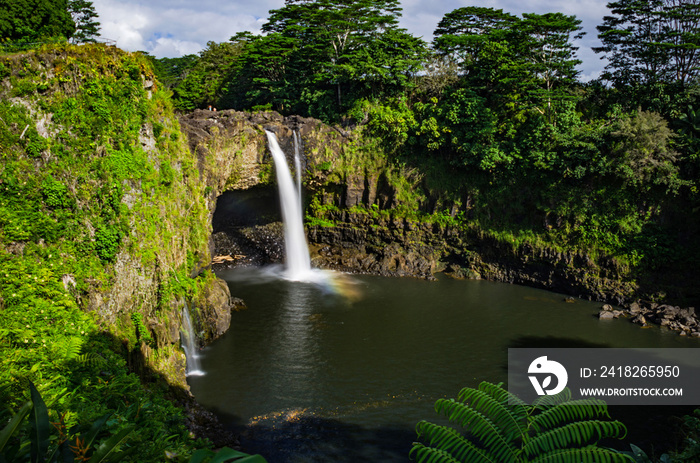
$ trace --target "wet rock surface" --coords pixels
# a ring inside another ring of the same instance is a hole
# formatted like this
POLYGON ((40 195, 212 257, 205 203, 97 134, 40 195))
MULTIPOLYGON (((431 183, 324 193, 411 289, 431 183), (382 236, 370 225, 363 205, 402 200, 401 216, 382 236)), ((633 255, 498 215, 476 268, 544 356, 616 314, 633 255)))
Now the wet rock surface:
POLYGON ((636 301, 626 305, 620 310, 615 309, 611 306, 607 304, 602 307, 599 313, 599 319, 609 319, 623 317, 629 318, 631 322, 639 325, 642 327, 647 327, 653 325, 665 326, 671 330, 678 331, 680 335, 687 336, 700 337, 700 321, 694 307, 682 307, 643 301, 636 301))
POLYGON ((219 260, 215 258, 213 266, 214 270, 229 268, 254 266, 258 267, 282 262, 284 258, 284 234, 282 222, 274 222, 269 224, 244 227, 231 228, 216 233, 212 236, 215 249, 215 256, 225 258, 219 260))
POLYGON ((308 238, 314 249, 314 265, 350 272, 369 273, 390 276, 411 276, 430 279, 434 273, 443 271, 454 278, 484 279, 519 284, 556 291, 587 299, 620 303, 627 301, 637 288, 633 283, 625 281, 613 263, 605 267, 596 266, 588 256, 582 253, 562 252, 547 248, 534 248, 526 244, 517 247, 485 236, 475 230, 436 223, 422 223, 378 214, 374 215, 343 210, 329 213, 327 217, 335 225, 329 228, 319 225, 308 227, 308 238))

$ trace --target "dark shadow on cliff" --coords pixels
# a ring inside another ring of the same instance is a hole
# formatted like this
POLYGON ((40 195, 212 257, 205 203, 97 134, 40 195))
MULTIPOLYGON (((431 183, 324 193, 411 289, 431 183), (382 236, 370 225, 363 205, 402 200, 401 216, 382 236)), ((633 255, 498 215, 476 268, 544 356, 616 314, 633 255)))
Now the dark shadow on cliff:
POLYGON ((144 344, 130 349, 127 340, 118 338, 111 333, 104 331, 90 335, 85 342, 84 355, 80 355, 67 363, 68 379, 76 388, 76 394, 87 395, 89 401, 93 395, 98 394, 102 409, 114 410, 117 414, 132 420, 138 427, 138 420, 151 419, 162 420, 162 425, 169 426, 169 420, 176 419, 170 425, 182 424, 197 438, 209 439, 216 448, 226 446, 236 448, 240 447, 237 437, 231 430, 224 427, 215 415, 198 404, 190 392, 182 386, 169 382, 167 378, 150 366, 144 353, 151 349, 144 344), (178 407, 184 410, 185 418, 182 423, 170 412, 158 410, 158 396, 163 397, 178 407), (121 366, 109 361, 111 355, 115 355, 126 360, 128 372, 138 377, 140 384, 135 385, 133 379, 129 379, 121 366))
POLYGON ((226 191, 217 198, 216 208, 212 220, 212 226, 215 233, 219 231, 226 231, 231 228, 246 226, 263 225, 267 223, 281 220, 278 194, 275 186, 259 186, 246 190, 226 191))
POLYGON ((259 186, 246 190, 226 191, 217 198, 216 209, 212 219, 213 234, 212 241, 214 255, 223 257, 220 262, 215 259, 216 266, 225 268, 233 266, 262 266, 282 261, 284 253, 284 242, 278 193, 274 186, 259 186))

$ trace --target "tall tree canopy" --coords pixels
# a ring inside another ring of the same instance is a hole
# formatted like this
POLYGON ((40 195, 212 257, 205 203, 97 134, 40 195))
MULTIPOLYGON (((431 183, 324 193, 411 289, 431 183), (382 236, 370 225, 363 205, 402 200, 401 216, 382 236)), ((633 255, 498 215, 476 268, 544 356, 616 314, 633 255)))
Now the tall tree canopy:
POLYGON ((434 46, 441 54, 450 55, 457 61, 467 66, 477 60, 480 52, 488 42, 508 42, 513 31, 514 24, 518 22, 519 18, 502 10, 485 7, 472 7, 459 8, 445 15, 439 23, 434 33, 434 46))
POLYGON ((237 59, 242 51, 243 47, 242 43, 228 42, 218 43, 210 41, 205 49, 200 52, 199 57, 195 59, 191 55, 176 59, 161 59, 159 68, 166 76, 169 71, 171 82, 177 81, 177 85, 174 89, 177 108, 183 110, 191 110, 213 104, 215 105, 230 72, 231 67, 235 65, 237 59))
POLYGON ((526 59, 533 75, 544 84, 542 88, 548 116, 551 121, 552 103, 553 98, 561 97, 556 91, 555 85, 572 85, 579 74, 575 67, 582 62, 574 57, 577 47, 572 46, 572 39, 582 39, 581 26, 581 21, 574 16, 568 16, 561 13, 548 13, 540 15, 532 13, 533 14, 523 14, 524 19, 520 24, 524 39, 522 43, 525 48, 526 59))
POLYGON ((534 14, 524 14, 522 19, 498 9, 483 7, 464 7, 455 10, 445 15, 434 32, 434 45, 438 53, 450 57, 461 65, 464 77, 470 87, 482 88, 489 93, 485 95, 492 103, 492 107, 518 105, 522 108, 526 103, 536 107, 551 120, 553 110, 552 101, 565 97, 568 86, 574 84, 579 73, 575 68, 580 62, 575 56, 576 49, 571 40, 582 38, 580 22, 575 16, 568 16, 561 13, 534 14))
POLYGON ((302 96, 310 105, 323 106, 322 112, 337 111, 351 106, 352 100, 360 94, 364 95, 377 89, 406 85, 410 79, 401 78, 418 69, 425 49, 423 42, 397 27, 400 10, 397 0, 287 0, 282 8, 271 11, 269 21, 262 28, 269 35, 263 40, 270 43, 276 50, 277 55, 286 57, 286 61, 276 66, 284 66, 283 75, 277 76, 288 84, 300 86, 302 96))
POLYGON ((70 40, 75 43, 82 43, 95 42, 99 32, 100 27, 100 23, 96 20, 98 16, 91 1, 85 0, 68 0, 68 9, 75 24, 76 30, 70 40))
POLYGON ((607 4, 611 12, 611 16, 605 16, 603 24, 597 27, 602 46, 593 50, 602 54, 608 61, 603 78, 619 86, 635 83, 662 82, 679 82, 683 84, 690 82, 698 76, 700 69, 700 0, 618 0, 607 4))
POLYGON ((15 41, 34 41, 51 37, 60 37, 69 38, 74 34, 76 27, 68 8, 68 0, 5 0, 0 2, 0 38, 15 41))

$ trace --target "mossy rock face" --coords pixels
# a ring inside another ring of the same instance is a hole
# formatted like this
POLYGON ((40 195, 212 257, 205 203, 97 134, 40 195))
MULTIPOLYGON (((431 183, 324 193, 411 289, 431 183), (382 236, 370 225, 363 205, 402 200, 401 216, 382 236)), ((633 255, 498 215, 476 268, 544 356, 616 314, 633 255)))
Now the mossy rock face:
POLYGON ((321 212, 314 223, 310 223, 307 228, 315 265, 350 272, 371 273, 390 276, 406 276, 433 278, 434 273, 444 271, 453 278, 482 279, 520 284, 547 289, 602 301, 624 302, 635 296, 639 286, 611 260, 597 259, 582 251, 563 251, 533 243, 525 243, 515 247, 509 242, 501 240, 478 229, 457 224, 447 225, 428 221, 422 222, 398 214, 388 215, 374 210, 326 208, 319 206, 316 212, 321 212))
POLYGON ((196 317, 196 329, 199 335, 198 340, 202 346, 211 342, 226 332, 230 326, 232 306, 232 299, 227 283, 219 279, 215 279, 211 284, 206 286, 194 302, 196 317))
MULTIPOLYGON (((214 201, 210 199, 212 187, 199 158, 189 150, 167 92, 157 82, 145 56, 100 45, 61 45, 18 54, 0 56, 0 147, 4 155, 0 170, 0 265, 4 274, 0 292, 6 326, 13 332, 29 326, 33 333, 46 332, 46 338, 60 344, 64 333, 37 321, 37 328, 23 320, 27 313, 60 313, 84 332, 105 331, 131 349, 139 351, 149 368, 177 387, 186 387, 183 368, 178 367, 180 306, 172 302, 196 299, 210 326, 202 330, 220 334, 230 319, 228 312, 207 305, 221 302, 205 295, 220 290, 222 284, 207 271, 211 261, 209 242, 214 201), (27 278, 37 283, 14 288, 8 282, 27 278), (142 324, 139 336, 130 316, 139 315, 142 324), (91 314, 85 322, 84 311, 91 314)), ((2 365, 9 376, 21 370, 22 364, 2 365)), ((44 375, 51 375, 55 365, 39 363, 37 368, 47 368, 44 375)))

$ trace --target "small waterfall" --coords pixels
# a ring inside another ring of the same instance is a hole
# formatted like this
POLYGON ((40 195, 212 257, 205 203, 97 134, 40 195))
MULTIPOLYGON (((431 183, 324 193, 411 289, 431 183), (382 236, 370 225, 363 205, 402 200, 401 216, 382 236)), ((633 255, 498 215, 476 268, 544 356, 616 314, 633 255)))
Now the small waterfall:
POLYGON ((183 323, 181 333, 182 345, 186 355, 186 376, 199 376, 204 375, 204 371, 201 368, 198 353, 197 355, 196 341, 187 303, 185 303, 182 317, 183 323))
MULTIPOLYGON (((285 156, 278 143, 276 135, 266 130, 270 149, 274 161, 284 225, 285 250, 286 254, 286 269, 285 278, 294 281, 303 281, 308 279, 311 270, 309 253, 303 226, 301 198, 301 170, 299 161, 297 169, 297 187, 295 187, 285 156)), ((295 138, 295 151, 298 151, 298 145, 295 138)))
POLYGON ((301 191, 302 193, 301 184, 301 158, 300 154, 301 146, 301 139, 300 134, 296 131, 293 132, 294 150, 294 158, 296 178, 297 186, 298 198, 301 205, 301 191))

